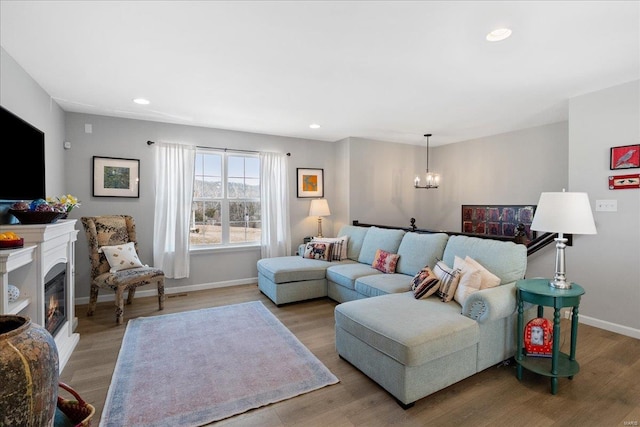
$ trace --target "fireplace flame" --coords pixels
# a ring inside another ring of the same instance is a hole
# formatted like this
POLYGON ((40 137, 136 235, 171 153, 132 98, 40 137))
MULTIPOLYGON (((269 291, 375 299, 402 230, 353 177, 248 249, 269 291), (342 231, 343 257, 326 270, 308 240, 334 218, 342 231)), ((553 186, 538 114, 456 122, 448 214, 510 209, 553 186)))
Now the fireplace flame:
POLYGON ((50 322, 54 319, 55 316, 59 314, 58 305, 58 301, 55 297, 54 295, 51 295, 49 299, 49 305, 47 313, 47 321, 50 322))

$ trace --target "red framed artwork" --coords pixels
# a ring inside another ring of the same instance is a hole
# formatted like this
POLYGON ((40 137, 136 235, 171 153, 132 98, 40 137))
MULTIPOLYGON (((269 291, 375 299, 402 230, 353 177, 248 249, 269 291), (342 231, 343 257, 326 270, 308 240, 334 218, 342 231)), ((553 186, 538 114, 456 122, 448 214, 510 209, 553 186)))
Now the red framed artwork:
POLYGON ((640 143, 635 145, 631 145, 611 147, 610 156, 610 170, 614 170, 636 168, 640 168, 640 143))
POLYGON ((625 175, 609 176, 609 190, 632 189, 636 189, 640 188, 640 174, 628 174, 630 175, 625 175))

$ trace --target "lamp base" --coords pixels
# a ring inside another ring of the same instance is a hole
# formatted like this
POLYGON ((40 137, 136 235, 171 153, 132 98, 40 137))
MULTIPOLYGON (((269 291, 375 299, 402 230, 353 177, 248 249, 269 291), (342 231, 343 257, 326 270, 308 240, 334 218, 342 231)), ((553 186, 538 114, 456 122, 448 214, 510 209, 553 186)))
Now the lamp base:
POLYGON ((558 289, 571 289, 571 284, 563 280, 553 280, 549 282, 550 287, 558 289))
POLYGON ((565 254, 566 243, 568 239, 564 238, 563 233, 558 233, 558 237, 554 239, 556 242, 556 253, 555 274, 554 279, 549 282, 549 284, 552 288, 561 289, 571 289, 571 284, 566 281, 565 254))

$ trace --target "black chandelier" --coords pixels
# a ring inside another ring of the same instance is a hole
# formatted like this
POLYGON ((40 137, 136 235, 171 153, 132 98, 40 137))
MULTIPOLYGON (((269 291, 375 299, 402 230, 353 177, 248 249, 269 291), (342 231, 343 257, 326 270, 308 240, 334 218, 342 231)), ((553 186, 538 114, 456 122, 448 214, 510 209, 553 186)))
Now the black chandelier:
POLYGON ((429 171, 429 139, 433 134, 425 134, 424 136, 426 139, 426 169, 425 182, 422 186, 420 178, 417 174, 414 181, 414 188, 427 189, 438 188, 440 180, 440 175, 429 171))

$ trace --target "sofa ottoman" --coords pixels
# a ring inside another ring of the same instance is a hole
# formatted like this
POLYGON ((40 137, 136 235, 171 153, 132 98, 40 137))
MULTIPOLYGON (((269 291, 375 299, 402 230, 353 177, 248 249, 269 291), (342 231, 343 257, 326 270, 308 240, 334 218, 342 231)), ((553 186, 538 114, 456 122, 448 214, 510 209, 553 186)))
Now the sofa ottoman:
POLYGON ((335 307, 336 345, 340 350, 340 355, 388 391, 403 405, 408 405, 425 396, 476 373, 476 358, 479 330, 477 322, 460 314, 460 305, 443 303, 436 299, 416 300, 411 292, 402 292, 381 297, 362 299, 341 304, 335 307))
POLYGON ((328 296, 327 286, 326 271, 329 267, 355 263, 358 258, 363 240, 369 229, 362 227, 344 225, 339 232, 338 236, 348 236, 347 247, 347 258, 339 261, 328 261, 305 258, 298 256, 291 256, 267 258, 260 259, 257 263, 258 277, 258 289, 277 305, 328 296))

